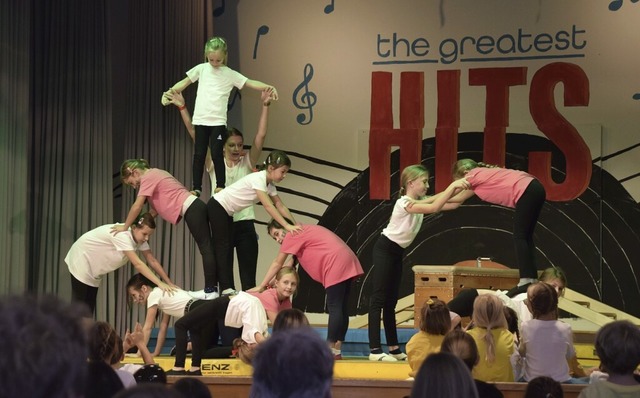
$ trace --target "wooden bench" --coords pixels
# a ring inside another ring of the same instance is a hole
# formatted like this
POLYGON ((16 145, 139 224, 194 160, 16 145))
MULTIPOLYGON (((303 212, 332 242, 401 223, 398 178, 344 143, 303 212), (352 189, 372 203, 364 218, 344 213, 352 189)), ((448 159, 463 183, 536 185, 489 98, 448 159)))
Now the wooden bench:
MULTIPOLYGON (((361 379, 334 379, 332 386, 332 398, 400 398, 410 395, 413 382, 408 380, 383 380, 361 379)), ((198 378, 206 384, 214 397, 237 398, 245 398, 249 396, 252 382, 251 377, 241 376, 233 377, 203 376, 198 378)), ((504 398, 523 398, 527 383, 495 383, 496 387, 504 393, 504 398)), ((577 398, 581 391, 586 385, 563 384, 562 386, 565 398, 577 398)), ((168 384, 174 384, 180 377, 178 376, 168 376, 168 384)))

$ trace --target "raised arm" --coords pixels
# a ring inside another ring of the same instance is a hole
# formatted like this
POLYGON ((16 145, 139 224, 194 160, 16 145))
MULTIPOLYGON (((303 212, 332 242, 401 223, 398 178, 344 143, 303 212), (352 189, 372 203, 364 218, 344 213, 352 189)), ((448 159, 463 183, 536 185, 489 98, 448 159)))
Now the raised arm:
POLYGON ((261 115, 259 120, 258 129, 251 148, 249 155, 252 167, 256 164, 260 155, 262 151, 267 132, 268 116, 269 111, 269 107, 271 103, 271 90, 263 90, 261 95, 262 105, 261 115))

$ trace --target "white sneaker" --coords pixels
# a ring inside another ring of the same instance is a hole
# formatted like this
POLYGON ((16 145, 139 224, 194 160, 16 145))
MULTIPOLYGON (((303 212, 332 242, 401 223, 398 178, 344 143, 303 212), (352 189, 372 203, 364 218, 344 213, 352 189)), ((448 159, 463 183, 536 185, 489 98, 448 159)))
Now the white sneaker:
POLYGON ((239 292, 232 288, 229 288, 222 291, 222 293, 223 296, 233 295, 237 295, 238 293, 239 292))
POLYGON ((214 291, 215 292, 205 293, 204 296, 204 300, 211 300, 216 298, 220 296, 219 295, 218 292, 214 291))
POLYGON ((398 360, 392 356, 385 353, 377 354, 370 353, 369 356, 369 360, 372 361, 394 362, 398 360))
POLYGON ((390 356, 394 358, 398 361, 403 361, 407 359, 407 355, 406 354, 401 352, 402 353, 397 354, 393 354, 389 353, 389 357, 390 356))

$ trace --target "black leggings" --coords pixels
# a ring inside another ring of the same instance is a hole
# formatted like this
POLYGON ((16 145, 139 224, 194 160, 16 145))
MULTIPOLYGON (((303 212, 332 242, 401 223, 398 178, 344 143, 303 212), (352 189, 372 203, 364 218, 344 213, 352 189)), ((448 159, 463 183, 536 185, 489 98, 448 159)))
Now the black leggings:
POLYGON ((402 270, 402 262, 404 249, 394 242, 388 239, 385 235, 381 235, 374 246, 373 253, 373 268, 371 272, 372 282, 372 289, 369 307, 368 325, 369 345, 371 349, 381 348, 380 326, 381 314, 382 313, 387 345, 391 346, 398 345, 398 340, 396 324, 395 309, 398 300, 402 270))
POLYGON ((535 253, 536 249, 533 239, 533 235, 538 219, 546 198, 546 193, 544 187, 538 180, 534 179, 528 186, 525 191, 516 204, 515 209, 513 232, 513 236, 517 261, 519 269, 520 278, 528 278, 537 279, 537 268, 535 264, 535 253))
POLYGON ((197 198, 188 208, 184 216, 185 221, 191 234, 194 238, 202 256, 205 281, 205 288, 212 288, 216 286, 218 281, 216 262, 209 225, 206 204, 197 198))
POLYGON ((77 302, 83 303, 87 305, 91 313, 94 314, 96 305, 98 288, 84 284, 71 275, 72 301, 77 302))
POLYGON ((345 339, 349 324, 348 307, 348 300, 351 287, 351 283, 352 279, 348 279, 330 287, 326 288, 327 301, 326 303, 329 315, 328 322, 328 328, 327 341, 334 343, 338 341, 343 342, 345 339))
POLYGON ((203 352, 207 348, 212 345, 212 340, 219 320, 224 320, 230 300, 229 296, 222 296, 212 300, 198 300, 192 303, 188 313, 175 322, 174 326, 176 341, 176 357, 174 367, 184 367, 186 358, 186 351, 189 334, 191 336, 192 348, 192 359, 191 366, 196 367, 200 366, 203 352))
MULTIPOLYGON (((224 188, 226 180, 226 170, 224 162, 223 151, 224 145, 227 135, 226 126, 209 126, 195 125, 195 136, 193 160, 192 166, 193 180, 192 185, 194 190, 202 190, 202 179, 206 157, 207 149, 210 148, 213 163, 216 177, 216 187, 224 188)), ((211 193, 213 194, 215 187, 211 187, 211 193)))
POLYGON ((233 261, 234 259, 233 252, 234 247, 237 256, 241 288, 244 292, 256 286, 256 274, 258 254, 258 241, 255 227, 254 220, 243 220, 234 222, 232 228, 232 234, 229 257, 230 264, 227 268, 233 270, 233 261))
POLYGON ((230 288, 234 288, 233 275, 233 263, 229 260, 230 247, 230 243, 233 231, 233 217, 229 216, 222 206, 213 197, 207 202, 207 207, 209 224, 212 236, 214 250, 215 254, 217 275, 220 283, 220 292, 230 288))

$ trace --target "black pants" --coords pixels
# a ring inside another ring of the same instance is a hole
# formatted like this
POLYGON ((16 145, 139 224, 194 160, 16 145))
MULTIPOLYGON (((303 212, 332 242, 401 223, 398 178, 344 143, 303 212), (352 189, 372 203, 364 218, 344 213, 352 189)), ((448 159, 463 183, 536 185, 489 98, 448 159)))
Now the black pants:
POLYGON ((205 288, 211 288, 216 286, 218 281, 216 262, 208 218, 207 211, 207 205, 197 198, 188 208, 184 216, 185 221, 191 233, 195 240, 203 260, 203 268, 205 280, 205 288))
POLYGON ((351 283, 352 279, 348 279, 335 285, 326 288, 327 301, 326 303, 329 315, 328 322, 328 328, 327 341, 334 343, 338 341, 343 342, 345 339, 349 324, 348 307, 348 300, 351 287, 351 283))
MULTIPOLYGON (((227 135, 226 126, 209 126, 195 125, 195 134, 194 151, 192 167, 193 178, 192 185, 194 190, 202 190, 202 179, 207 150, 209 147, 215 171, 217 187, 224 188, 226 180, 226 171, 223 154, 223 150, 227 135)), ((216 187, 211 187, 212 195, 215 188, 216 187)))
POLYGON ((234 222, 232 228, 232 237, 229 256, 230 263, 229 268, 233 269, 233 253, 234 247, 237 256, 239 272, 241 284, 241 288, 244 292, 256 286, 256 274, 258 254, 258 240, 253 220, 243 220, 234 222))
POLYGON ((229 216, 222 206, 212 197, 208 202, 207 206, 209 225, 211 231, 216 262, 216 268, 221 292, 229 288, 234 288, 233 275, 233 263, 229 258, 230 248, 230 244, 233 228, 233 218, 229 216))
POLYGON ((513 236, 517 261, 519 269, 520 278, 530 278, 537 279, 537 268, 535 264, 535 252, 536 250, 533 238, 534 231, 542 208, 546 199, 546 193, 544 188, 540 181, 533 179, 516 204, 514 217, 513 236))
POLYGON ((230 299, 228 296, 222 296, 212 300, 198 300, 191 304, 189 312, 175 322, 174 327, 176 339, 176 352, 175 367, 184 367, 186 358, 188 335, 191 335, 192 349, 192 359, 191 366, 196 367, 200 366, 203 352, 209 347, 219 320, 224 320, 230 299))
POLYGON ((402 270, 402 262, 404 249, 383 235, 381 235, 374 246, 373 252, 372 291, 370 299, 368 321, 369 347, 373 349, 381 347, 380 327, 381 313, 382 313, 386 339, 389 346, 398 345, 398 339, 396 325, 395 309, 398 299, 402 270))
POLYGON ((98 288, 84 284, 71 275, 72 301, 76 302, 80 302, 86 304, 90 310, 91 314, 94 314, 96 305, 98 288))

